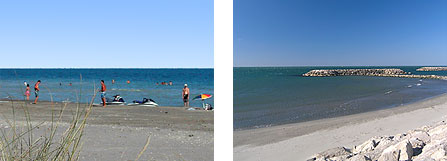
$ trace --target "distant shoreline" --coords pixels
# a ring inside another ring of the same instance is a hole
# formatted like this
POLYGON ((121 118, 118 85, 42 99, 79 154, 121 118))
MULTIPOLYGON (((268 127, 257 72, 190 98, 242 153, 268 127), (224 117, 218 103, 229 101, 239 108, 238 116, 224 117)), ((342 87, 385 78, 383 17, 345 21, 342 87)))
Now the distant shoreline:
POLYGON ((201 67, 195 68, 197 67, 191 68, 174 68, 176 67, 170 68, 120 68, 113 67, 109 68, 0 68, 0 70, 5 69, 11 70, 12 69, 214 69, 214 67, 209 67, 199 68, 201 67))
POLYGON ((306 66, 308 65, 302 66, 298 66, 292 65, 290 66, 235 66, 232 68, 280 68, 297 67, 316 67, 320 68, 331 67, 368 67, 399 67, 397 66, 404 67, 440 67, 447 66, 447 65, 400 65, 396 66, 392 65, 376 65, 378 66, 372 65, 368 65, 364 66, 360 65, 324 65, 306 66))

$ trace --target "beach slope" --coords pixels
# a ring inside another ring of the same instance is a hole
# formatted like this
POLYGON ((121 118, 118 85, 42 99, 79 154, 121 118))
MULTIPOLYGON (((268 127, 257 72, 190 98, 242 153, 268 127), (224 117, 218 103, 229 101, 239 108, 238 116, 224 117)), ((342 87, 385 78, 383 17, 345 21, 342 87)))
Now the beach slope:
POLYGON ((330 149, 343 146, 348 147, 352 147, 358 145, 375 136, 395 135, 401 133, 427 125, 432 125, 447 119, 447 95, 442 95, 431 99, 421 101, 411 104, 388 109, 346 116, 326 119, 301 123, 291 124, 248 130, 235 131, 234 138, 234 160, 240 161, 257 160, 280 160, 284 161, 291 160, 305 160, 310 159, 313 155, 324 151, 330 149))
MULTIPOLYGON (((81 142, 83 143, 80 160, 135 160, 138 155, 145 145, 147 138, 150 137, 150 143, 147 149, 139 160, 202 160, 204 161, 213 160, 214 140, 213 133, 214 129, 213 116, 214 112, 198 110, 194 111, 189 111, 182 107, 140 107, 118 106, 107 106, 106 108, 100 107, 94 107, 88 119, 84 135, 81 142)), ((7 130, 11 128, 6 122, 6 119, 12 120, 13 116, 12 111, 14 106, 15 118, 16 122, 19 127, 25 127, 26 123, 24 115, 24 108, 29 111, 32 124, 35 125, 41 124, 39 128, 33 134, 37 136, 44 135, 50 127, 52 112, 57 116, 64 103, 60 103, 40 102, 36 105, 32 105, 28 102, 18 101, 0 101, 0 128, 7 130)), ((62 133, 67 129, 76 110, 76 103, 69 103, 64 111, 61 124, 58 129, 58 133, 62 133)), ((87 107, 84 103, 79 107, 87 107)))

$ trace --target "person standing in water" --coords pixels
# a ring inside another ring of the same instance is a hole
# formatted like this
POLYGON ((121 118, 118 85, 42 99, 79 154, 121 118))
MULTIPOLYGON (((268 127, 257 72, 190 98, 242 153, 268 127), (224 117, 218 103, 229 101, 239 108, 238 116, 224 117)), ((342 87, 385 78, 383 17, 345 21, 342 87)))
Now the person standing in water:
POLYGON ((26 86, 27 86, 26 89, 25 95, 28 102, 29 100, 30 92, 30 88, 28 83, 26 86))
POLYGON ((101 79, 101 92, 100 90, 101 94, 101 98, 103 103, 103 107, 106 107, 106 97, 105 99, 106 91, 106 86, 103 79, 102 81, 101 79))
POLYGON ((36 96, 34 103, 34 104, 38 104, 37 103, 39 96, 39 90, 40 92, 39 86, 41 82, 42 81, 38 80, 34 87, 35 93, 35 98, 36 96))
POLYGON ((184 105, 184 107, 189 107, 189 97, 190 91, 187 84, 185 84, 183 90, 182 89, 182 94, 184 105))

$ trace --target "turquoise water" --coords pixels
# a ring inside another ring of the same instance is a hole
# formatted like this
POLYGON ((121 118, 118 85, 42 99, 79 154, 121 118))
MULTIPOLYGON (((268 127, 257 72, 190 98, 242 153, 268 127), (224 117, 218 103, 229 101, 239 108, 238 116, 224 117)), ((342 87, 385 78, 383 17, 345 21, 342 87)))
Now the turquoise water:
POLYGON ((234 68, 234 127, 236 130, 240 129, 253 128, 315 120, 331 117, 335 117, 393 107, 436 96, 447 92, 447 81, 441 80, 425 80, 406 78, 372 77, 362 76, 326 77, 301 77, 302 74, 314 69, 373 68, 399 68, 414 74, 426 74, 447 75, 447 71, 433 72, 416 72, 417 67, 411 67, 395 66, 393 67, 248 67, 234 68))
MULTIPOLYGON (((183 106, 183 102, 181 96, 183 85, 187 83, 193 96, 201 94, 214 94, 214 73, 213 69, 0 69, 0 99, 4 99, 7 97, 11 97, 15 99, 24 99, 23 95, 25 88, 23 82, 26 81, 30 84, 31 92, 30 99, 34 99, 34 93, 33 86, 38 79, 42 81, 40 88, 39 100, 44 100, 49 101, 52 95, 54 101, 59 101, 86 102, 90 101, 93 95, 94 84, 98 88, 100 84, 100 80, 105 80, 107 87, 107 96, 110 97, 116 94, 120 94, 127 102, 137 99, 141 100, 144 97, 153 99, 161 106, 183 106), (164 82, 173 81, 173 86, 156 85, 157 82, 164 82), (112 79, 116 81, 112 85, 112 79), (130 84, 125 83, 129 80, 130 84), (80 78, 82 74, 82 83, 80 78), (72 86, 68 85, 72 82, 72 86)), ((199 100, 189 102, 191 106, 201 107, 203 103, 199 100)), ((95 103, 101 102, 99 94, 95 99, 95 103)), ((213 98, 206 100, 206 103, 213 104, 213 98)))

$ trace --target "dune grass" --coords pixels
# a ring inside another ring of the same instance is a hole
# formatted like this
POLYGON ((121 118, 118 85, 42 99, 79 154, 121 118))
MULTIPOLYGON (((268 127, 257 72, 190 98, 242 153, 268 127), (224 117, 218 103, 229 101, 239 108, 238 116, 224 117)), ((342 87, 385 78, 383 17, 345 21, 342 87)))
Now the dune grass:
POLYGON ((79 160, 80 152, 82 146, 81 139, 84 133, 87 119, 92 110, 93 101, 96 96, 97 89, 94 90, 94 95, 89 103, 82 107, 80 103, 77 103, 76 108, 68 127, 60 136, 56 137, 58 128, 62 121, 62 117, 68 103, 64 103, 60 109, 56 110, 53 103, 53 98, 50 93, 51 99, 51 107, 52 111, 51 120, 49 123, 49 130, 42 135, 35 137, 35 131, 39 129, 46 122, 44 121, 33 125, 28 108, 28 101, 24 101, 20 103, 21 107, 17 107, 14 100, 10 96, 11 107, 13 116, 11 120, 4 116, 5 121, 10 128, 4 128, 0 129, 0 161, 25 160, 51 160, 55 161, 64 160, 79 160), (18 110, 22 110, 26 121, 19 125, 16 120, 18 110))
MULTIPOLYGON (((49 91, 51 100, 51 120, 46 122, 44 121, 36 123, 36 121, 33 122, 28 109, 29 101, 21 101, 17 104, 18 101, 14 101, 13 97, 9 97, 11 103, 12 115, 12 119, 8 119, 8 117, 3 116, 4 120, 10 128, 0 128, 0 161, 32 160, 47 161, 74 161, 79 159, 83 143, 81 142, 89 115, 90 115, 96 95, 100 90, 94 86, 93 90, 94 94, 88 104, 81 104, 80 102, 82 86, 80 88, 77 97, 76 109, 75 109, 67 129, 58 132, 58 129, 62 121, 63 114, 67 107, 68 103, 63 103, 60 109, 55 109, 53 101, 53 97, 50 89, 46 89, 49 91), (17 122, 18 112, 22 112, 23 109, 23 115, 26 121, 17 122), (42 127, 39 134, 35 133, 42 127)), ((146 150, 150 142, 150 136, 149 136, 145 145, 138 155, 135 160, 138 160, 146 150)), ((82 74, 80 78, 82 85, 82 74)))

